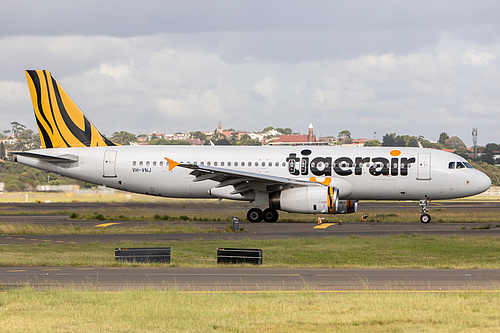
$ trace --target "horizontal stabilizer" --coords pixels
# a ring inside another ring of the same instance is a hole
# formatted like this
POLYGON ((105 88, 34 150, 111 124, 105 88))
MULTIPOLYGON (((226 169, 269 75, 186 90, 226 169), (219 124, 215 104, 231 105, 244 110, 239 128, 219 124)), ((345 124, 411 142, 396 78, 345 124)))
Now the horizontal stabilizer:
POLYGON ((13 155, 26 157, 33 158, 46 162, 57 164, 60 163, 66 163, 77 162, 79 161, 78 156, 72 155, 67 155, 57 156, 38 153, 27 151, 23 151, 25 152, 12 152, 13 155))

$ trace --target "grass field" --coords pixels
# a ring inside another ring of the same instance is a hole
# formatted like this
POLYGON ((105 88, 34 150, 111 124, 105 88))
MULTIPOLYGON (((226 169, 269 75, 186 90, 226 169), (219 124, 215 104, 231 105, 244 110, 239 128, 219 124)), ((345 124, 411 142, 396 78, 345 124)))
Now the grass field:
POLYGON ((221 247, 257 248, 263 249, 263 267, 296 267, 335 268, 465 268, 470 269, 489 268, 500 269, 500 239, 491 237, 446 237, 415 235, 401 235, 384 237, 356 237, 340 238, 261 240, 246 239, 238 241, 219 240, 215 241, 206 241, 155 243, 138 243, 126 242, 114 244, 64 244, 42 243, 34 245, 1 245, 0 250, 0 266, 84 266, 97 267, 104 266, 145 265, 118 262, 114 261, 114 249, 118 247, 143 247, 170 246, 172 250, 172 262, 166 266, 187 267, 216 267, 216 248, 221 247))
POLYGON ((239 293, 191 294, 173 292, 134 291, 115 293, 77 292, 69 290, 57 290, 44 293, 37 293, 29 288, 0 294, 0 327, 2 332, 220 332, 458 332, 500 332, 500 316, 498 309, 500 294, 483 292, 471 293, 372 293, 320 294, 304 292, 290 294, 274 293, 243 294, 239 293))

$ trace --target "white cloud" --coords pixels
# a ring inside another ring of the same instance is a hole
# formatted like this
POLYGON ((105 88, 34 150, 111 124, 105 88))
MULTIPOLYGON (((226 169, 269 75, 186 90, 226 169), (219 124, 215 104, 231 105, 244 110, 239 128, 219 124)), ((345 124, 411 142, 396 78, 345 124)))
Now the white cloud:
POLYGON ((485 66, 489 65, 492 61, 496 60, 496 56, 495 55, 488 52, 480 51, 474 49, 470 49, 466 51, 461 55, 462 62, 466 65, 473 66, 485 66))
POLYGON ((130 70, 129 66, 125 65, 113 65, 105 63, 101 64, 98 70, 98 73, 111 76, 115 79, 119 80, 120 79, 124 79, 130 74, 130 70))
POLYGON ((269 75, 262 80, 258 82, 253 86, 253 90, 258 94, 263 97, 274 106, 276 103, 276 98, 278 93, 280 89, 280 84, 275 78, 269 75))

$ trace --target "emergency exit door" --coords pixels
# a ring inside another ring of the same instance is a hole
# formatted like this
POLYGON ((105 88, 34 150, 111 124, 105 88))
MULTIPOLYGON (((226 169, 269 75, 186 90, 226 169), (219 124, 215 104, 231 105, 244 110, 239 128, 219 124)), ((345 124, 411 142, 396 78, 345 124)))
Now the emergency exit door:
POLYGON ((105 151, 103 163, 103 177, 110 178, 117 177, 116 172, 116 161, 117 151, 116 151, 108 150, 110 151, 105 151))
POLYGON ((417 175, 417 179, 420 180, 430 180, 431 178, 431 154, 427 153, 421 153, 419 154, 418 154, 417 175))

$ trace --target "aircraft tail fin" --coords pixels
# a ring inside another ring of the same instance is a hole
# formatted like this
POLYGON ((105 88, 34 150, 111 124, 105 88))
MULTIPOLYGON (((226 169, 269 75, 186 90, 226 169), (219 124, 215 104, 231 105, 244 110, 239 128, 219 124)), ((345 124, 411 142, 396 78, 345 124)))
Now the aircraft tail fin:
POLYGON ((103 136, 87 118, 76 104, 52 76, 50 72, 46 70, 27 70, 26 74, 36 119, 43 148, 82 147, 111 146, 115 146, 115 144, 103 136))

